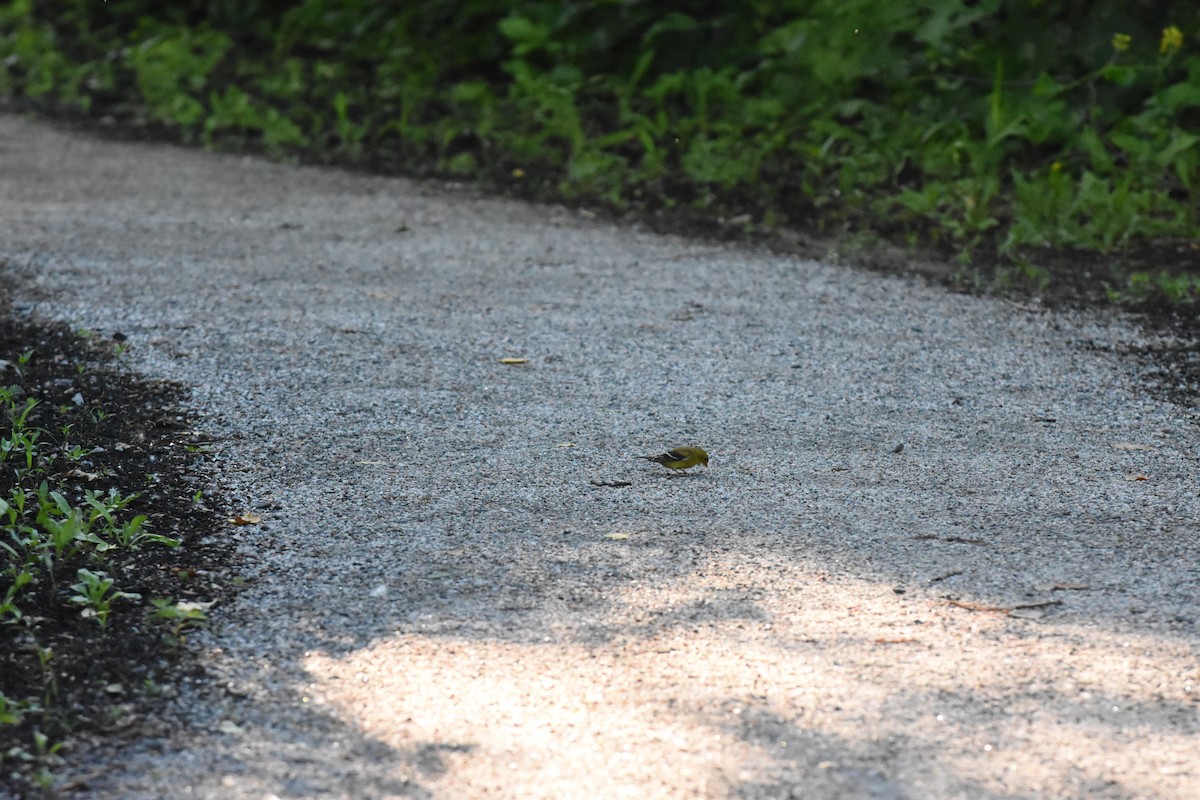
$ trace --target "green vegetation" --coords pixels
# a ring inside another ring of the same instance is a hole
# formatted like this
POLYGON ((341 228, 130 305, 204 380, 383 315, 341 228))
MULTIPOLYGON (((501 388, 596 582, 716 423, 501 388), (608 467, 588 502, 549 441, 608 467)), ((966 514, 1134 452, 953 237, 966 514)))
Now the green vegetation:
POLYGON ((100 366, 105 358, 100 340, 55 329, 50 333, 4 320, 0 329, 0 405, 0 784, 51 788, 63 745, 73 730, 86 729, 100 735, 135 702, 142 683, 153 683, 155 664, 179 651, 185 632, 204 622, 208 601, 176 600, 177 595, 208 596, 214 587, 185 579, 190 561, 203 556, 199 548, 183 548, 184 539, 204 530, 198 495, 157 478, 145 485, 145 467, 151 463, 165 475, 193 465, 197 456, 165 444, 179 430, 147 415, 146 400, 169 404, 170 396, 152 393, 100 366), (35 348, 9 354, 14 345, 33 342, 35 348), (155 449, 152 453, 124 441, 125 437, 155 449), (124 487, 142 483, 142 491, 128 494, 124 487))
MULTIPOLYGON (((1200 55, 1193 3, 1064 2, 823 0, 692 4, 687 14, 637 0, 398 2, 371 0, 202 0, 165 4, 144 0, 11 0, 0 4, 0 93, 46 108, 67 108, 187 140, 419 174, 472 177, 526 196, 582 202, 678 220, 722 220, 730 231, 795 229, 829 238, 853 230, 905 245, 1036 271, 1051 251, 1082 250, 1115 297, 1145 286, 1184 286, 1174 299, 1192 298, 1191 277, 1114 271, 1138 246, 1195 239, 1200 228, 1200 55)), ((1180 255, 1170 266, 1194 267, 1196 252, 1172 250, 1180 255)))
POLYGON ((185 139, 252 143, 278 153, 315 152, 344 161, 364 160, 413 172, 482 176, 538 195, 680 210, 830 231, 853 225, 919 243, 948 243, 966 253, 984 246, 1029 259, 1038 247, 1074 247, 1110 252, 1144 239, 1195 236, 1198 215, 1200 58, 1187 52, 1172 14, 1144 20, 1117 3, 1098 3, 1085 24, 1074 24, 1061 4, 839 2, 719 5, 689 16, 640 2, 410 3, 343 2, 249 3, 52 2, 35 4, 10 2, 2 17, 11 31, 0 43, 6 66, 0 88, 11 94, 116 114, 131 122, 164 126, 185 139))

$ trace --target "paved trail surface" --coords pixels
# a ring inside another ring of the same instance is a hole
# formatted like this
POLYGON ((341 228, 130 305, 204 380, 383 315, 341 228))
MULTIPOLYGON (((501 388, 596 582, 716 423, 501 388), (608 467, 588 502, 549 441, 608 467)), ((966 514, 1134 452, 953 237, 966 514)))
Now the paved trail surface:
POLYGON ((447 188, 152 145, 111 143, 0 115, 0 253, 59 295, 37 313, 130 337, 130 362, 149 376, 184 381, 216 449, 220 480, 233 504, 262 513, 264 524, 236 530, 250 586, 192 643, 216 681, 184 688, 172 706, 173 734, 134 743, 109 762, 78 761, 86 795, 101 798, 677 798, 1180 798, 1200 797, 1200 580, 1198 430, 1188 412, 1140 392, 1136 366, 1110 352, 1137 332, 1100 316, 1032 313, 1002 301, 952 295, 920 283, 597 223, 565 210, 478 198, 447 188), (713 466, 683 479, 633 457, 685 442, 706 446, 713 466))

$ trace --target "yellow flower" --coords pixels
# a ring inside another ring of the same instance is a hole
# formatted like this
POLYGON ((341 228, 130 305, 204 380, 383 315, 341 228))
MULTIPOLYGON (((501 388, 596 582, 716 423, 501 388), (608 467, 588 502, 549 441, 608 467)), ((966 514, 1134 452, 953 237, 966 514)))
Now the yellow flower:
POLYGON ((1129 49, 1132 40, 1130 35, 1122 33, 1116 33, 1112 39, 1112 45, 1114 49, 1119 52, 1124 52, 1129 49))
POLYGON ((1179 28, 1172 25, 1163 30, 1160 42, 1160 54, 1166 54, 1173 53, 1181 49, 1183 45, 1183 35, 1179 28))

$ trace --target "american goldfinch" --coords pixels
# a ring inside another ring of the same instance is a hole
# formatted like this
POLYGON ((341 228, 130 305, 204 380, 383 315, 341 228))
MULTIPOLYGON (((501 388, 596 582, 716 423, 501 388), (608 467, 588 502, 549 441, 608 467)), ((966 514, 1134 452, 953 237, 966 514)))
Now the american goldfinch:
POLYGON ((701 464, 707 467, 709 460, 709 455, 701 448, 693 446, 681 446, 659 455, 640 456, 640 458, 660 464, 672 470, 685 470, 691 467, 701 464))

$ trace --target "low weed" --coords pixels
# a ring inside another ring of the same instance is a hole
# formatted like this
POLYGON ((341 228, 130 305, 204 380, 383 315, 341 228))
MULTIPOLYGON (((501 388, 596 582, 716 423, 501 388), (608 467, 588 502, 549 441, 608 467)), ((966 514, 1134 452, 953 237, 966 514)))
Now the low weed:
POLYGON ((207 607, 212 604, 189 602, 178 602, 165 598, 151 600, 154 610, 150 615, 163 624, 162 642, 175 651, 182 647, 186 633, 202 626, 207 622, 207 607))
MULTIPOLYGON (((149 427, 112 434, 123 413, 144 413, 146 394, 133 399, 107 391, 90 371, 88 358, 114 357, 94 335, 86 339, 59 332, 60 340, 45 334, 48 352, 25 350, 5 364, 5 374, 17 382, 0 387, 0 773, 36 790, 50 791, 65 740, 81 704, 96 704, 95 682, 111 682, 115 670, 137 670, 124 651, 137 636, 159 636, 165 652, 180 654, 185 632, 205 622, 204 602, 191 598, 159 604, 145 600, 142 586, 192 594, 209 590, 204 581, 159 579, 178 570, 157 567, 181 545, 181 537, 154 528, 147 497, 122 487, 150 463, 148 456, 133 456, 122 442, 126 437, 152 442, 165 435, 149 427), (112 412, 73 402, 56 405, 35 394, 41 388, 78 380, 112 412), (70 358, 61 355, 66 340, 76 349, 70 358), (157 625, 145 625, 148 614, 157 625)), ((195 451, 171 452, 165 449, 155 455, 156 493, 178 492, 177 513, 201 518, 207 510, 196 506, 197 490, 172 481, 185 462, 203 456, 195 451)), ((0 342, 14 335, 0 327, 0 342)), ((154 519, 170 518, 159 510, 154 519)), ((181 565, 177 572, 196 572, 181 565)))
POLYGON ((97 573, 85 568, 80 568, 77 572, 78 581, 70 587, 72 593, 69 597, 69 602, 83 606, 82 615, 86 618, 94 618, 102 629, 106 629, 114 601, 125 599, 134 600, 142 599, 140 594, 117 590, 113 588, 115 581, 102 572, 97 573))

